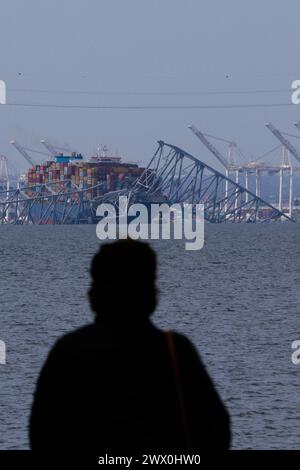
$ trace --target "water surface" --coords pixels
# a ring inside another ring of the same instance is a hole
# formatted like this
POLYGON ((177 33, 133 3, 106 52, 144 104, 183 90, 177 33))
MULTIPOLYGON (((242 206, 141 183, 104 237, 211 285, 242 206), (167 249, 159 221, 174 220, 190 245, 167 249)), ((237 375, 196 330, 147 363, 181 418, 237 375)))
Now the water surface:
MULTIPOLYGON (((160 304, 153 318, 160 327, 175 329, 184 333, 194 342, 210 372, 232 416, 233 449, 300 449, 300 367, 291 363, 291 341, 300 338, 300 224, 283 224, 239 225, 205 225, 205 247, 199 252, 186 252, 182 241, 163 241, 151 242, 159 256, 159 274, 160 304)), ((0 367, 0 449, 24 449, 29 447, 27 425, 37 375, 49 349, 57 338, 64 333, 92 320, 86 295, 89 284, 89 266, 91 258, 99 244, 95 234, 95 226, 0 226, 1 291, 0 338, 7 344, 7 364, 0 367)))

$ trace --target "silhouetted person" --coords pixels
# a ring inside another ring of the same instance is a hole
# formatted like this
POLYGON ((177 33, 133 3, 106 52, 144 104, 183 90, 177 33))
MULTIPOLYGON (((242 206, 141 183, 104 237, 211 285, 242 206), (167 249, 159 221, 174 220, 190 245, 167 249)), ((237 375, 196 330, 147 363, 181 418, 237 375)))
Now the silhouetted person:
POLYGON ((51 351, 39 377, 33 404, 30 425, 30 441, 33 449, 62 448, 109 450, 114 449, 133 449, 137 451, 163 449, 181 449, 194 448, 199 450, 228 449, 230 442, 229 417, 195 349, 189 340, 177 333, 168 336, 152 324, 149 318, 156 306, 157 297, 155 284, 156 268, 156 255, 146 243, 129 240, 121 240, 116 242, 103 245, 93 259, 91 267, 92 284, 89 293, 90 305, 96 316, 96 321, 60 338, 51 351))

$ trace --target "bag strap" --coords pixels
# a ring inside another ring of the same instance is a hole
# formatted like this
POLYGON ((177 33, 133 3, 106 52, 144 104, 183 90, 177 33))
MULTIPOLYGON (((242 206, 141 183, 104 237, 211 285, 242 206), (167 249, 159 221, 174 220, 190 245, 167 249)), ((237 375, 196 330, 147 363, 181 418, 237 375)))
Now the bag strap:
POLYGON ((189 449, 192 447, 191 442, 191 437, 189 427, 185 400, 183 390, 181 376, 177 358, 176 350, 173 335, 170 331, 165 332, 168 348, 170 355, 173 370, 174 374, 176 388, 178 401, 180 410, 182 425, 186 440, 186 445, 189 449))

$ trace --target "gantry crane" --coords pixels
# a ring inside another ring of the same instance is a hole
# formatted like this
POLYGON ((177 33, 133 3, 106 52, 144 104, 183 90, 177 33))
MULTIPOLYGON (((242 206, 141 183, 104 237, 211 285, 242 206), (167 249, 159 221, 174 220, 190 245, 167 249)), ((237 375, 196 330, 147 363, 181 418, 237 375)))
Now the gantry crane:
POLYGON ((43 139, 41 141, 40 139, 40 144, 41 142, 44 146, 50 153, 53 157, 57 156, 58 153, 53 145, 48 142, 47 140, 43 139))
MULTIPOLYGON (((300 153, 294 146, 274 125, 270 123, 266 123, 265 125, 272 133, 290 153, 294 156, 296 160, 300 162, 300 153)), ((280 170, 280 177, 279 200, 279 209, 282 208, 282 199, 283 177, 283 169, 288 168, 290 172, 289 181, 289 213, 291 216, 293 208, 292 206, 293 190, 293 169, 292 165, 288 166, 283 160, 280 170)), ((297 123, 295 123, 295 126, 298 128, 297 123)))
POLYGON ((27 152, 24 147, 22 147, 19 143, 14 140, 12 140, 11 139, 10 144, 14 146, 28 163, 32 166, 36 165, 36 163, 30 156, 27 152))
MULTIPOLYGON (((191 125, 187 127, 198 137, 198 138, 208 149, 219 161, 225 169, 225 170, 229 171, 229 166, 230 166, 228 161, 219 151, 206 137, 195 125, 191 125)), ((228 174, 225 175, 228 176, 228 174)), ((230 143, 233 144, 235 143, 230 143)))
MULTIPOLYGON (((235 175, 236 183, 239 184, 239 170, 235 164, 235 157, 234 157, 237 147, 235 142, 227 141, 225 142, 229 143, 229 157, 227 160, 220 152, 207 138, 195 125, 191 125, 187 127, 196 135, 196 136, 208 149, 218 160, 222 165, 225 169, 226 180, 225 181, 225 198, 228 199, 228 185, 229 171, 234 169, 235 175)), ((218 139, 224 141, 226 139, 218 139)), ((238 202, 236 199, 236 206, 238 202)))
POLYGON ((289 140, 285 137, 284 137, 283 133, 278 130, 274 125, 270 123, 266 123, 265 125, 273 134, 282 144, 283 146, 287 148, 294 157, 300 162, 300 153, 289 140))
POLYGON ((57 157, 59 154, 59 152, 72 152, 78 153, 77 151, 73 149, 72 151, 69 147, 70 146, 65 147, 61 147, 52 145, 48 140, 44 139, 40 140, 40 143, 43 144, 53 157, 57 157))

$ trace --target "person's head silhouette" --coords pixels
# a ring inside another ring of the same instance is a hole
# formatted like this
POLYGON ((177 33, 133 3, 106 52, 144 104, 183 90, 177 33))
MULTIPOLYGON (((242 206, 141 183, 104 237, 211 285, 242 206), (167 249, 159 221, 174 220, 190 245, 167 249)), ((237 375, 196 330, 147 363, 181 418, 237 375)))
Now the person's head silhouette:
POLYGON ((92 283, 89 293, 90 304, 93 311, 99 316, 113 319, 114 318, 128 320, 148 317, 154 310, 156 306, 156 295, 157 295, 155 283, 156 275, 156 257, 155 253, 147 243, 136 241, 130 239, 126 239, 102 245, 92 261, 91 270, 92 283))

